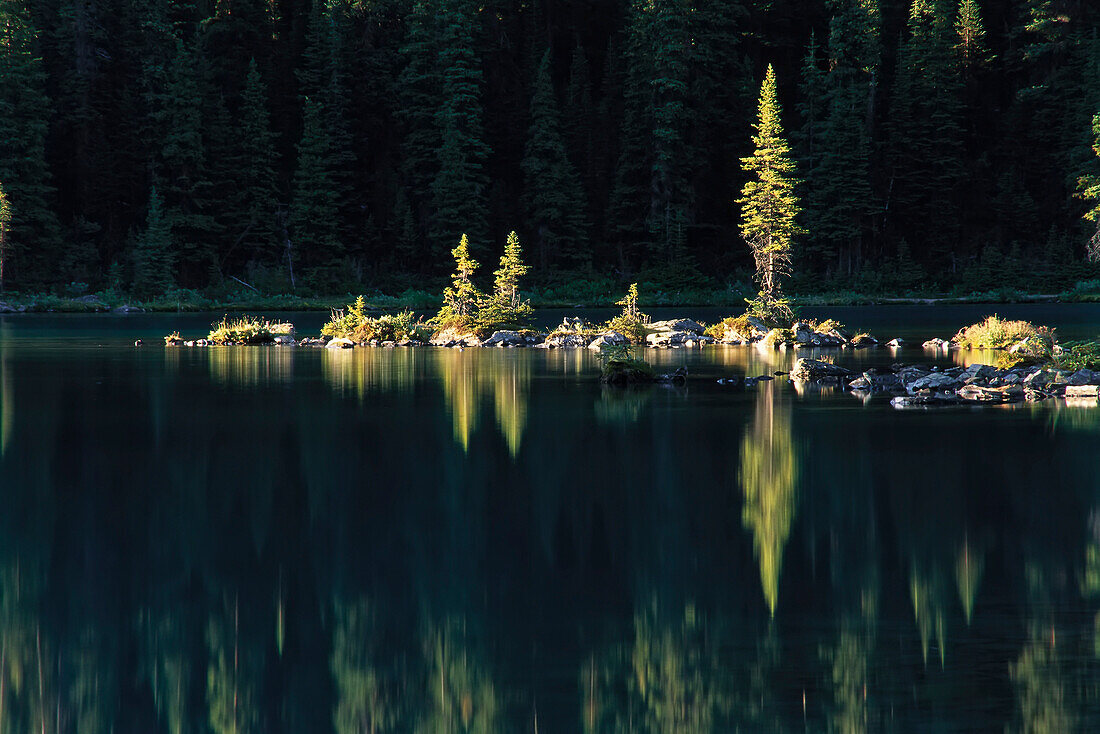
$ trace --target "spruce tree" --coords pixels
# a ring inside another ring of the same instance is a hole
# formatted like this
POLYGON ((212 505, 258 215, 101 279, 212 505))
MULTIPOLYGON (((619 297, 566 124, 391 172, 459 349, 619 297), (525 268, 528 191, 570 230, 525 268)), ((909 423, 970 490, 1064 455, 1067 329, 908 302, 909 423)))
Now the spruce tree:
MULTIPOLYGON (((1081 177, 1078 182, 1078 190, 1079 196, 1091 204, 1091 208, 1085 213, 1084 217, 1095 224, 1096 228, 1089 239, 1086 246, 1087 257, 1090 262, 1100 262, 1100 175, 1090 174, 1081 177)), ((1097 156, 1100 156, 1100 112, 1092 117, 1093 150, 1097 156)))
POLYGON ((12 206, 19 212, 8 233, 9 268, 7 276, 22 281, 46 281, 53 276, 53 265, 60 257, 60 228, 53 208, 54 192, 46 156, 46 141, 52 105, 46 93, 46 78, 37 46, 38 33, 32 22, 26 0, 0 0, 0 177, 12 206))
POLYGON ((326 134, 323 104, 306 97, 303 103, 303 132, 298 148, 298 156, 289 215, 293 246, 302 265, 308 268, 333 268, 342 252, 337 225, 338 200, 330 167, 330 137, 326 134))
POLYGON ((982 20, 979 6, 976 0, 960 0, 955 27, 957 38, 956 48, 964 68, 969 69, 984 60, 987 53, 985 42, 985 31, 982 20))
POLYGON ((520 300, 519 279, 529 271, 522 259, 522 251, 518 234, 513 231, 508 235, 498 269, 494 273, 494 287, 492 293, 479 304, 478 320, 483 326, 495 328, 502 326, 509 326, 519 328, 527 326, 532 315, 531 303, 520 300))
POLYGON ((471 257, 468 236, 462 233, 458 246, 450 252, 455 261, 455 270, 451 277, 453 284, 444 290, 442 307, 434 318, 434 322, 442 328, 472 328, 477 312, 478 304, 484 301, 485 297, 473 283, 472 278, 478 267, 478 262, 471 257))
POLYGON ((960 221, 959 192, 965 174, 961 111, 961 78, 954 57, 954 33, 946 9, 931 0, 913 0, 908 19, 907 36, 900 49, 891 107, 892 195, 887 203, 889 231, 899 236, 913 237, 914 255, 918 262, 943 266, 959 244, 960 221))
POLYGON ((271 130, 266 90, 257 63, 253 58, 249 65, 242 94, 239 116, 239 137, 242 160, 237 208, 242 216, 235 234, 235 241, 249 258, 270 261, 277 258, 278 246, 276 212, 278 205, 275 135, 271 130))
POLYGON ((801 231, 795 220, 800 210, 796 192, 795 166, 781 124, 775 72, 769 63, 760 91, 757 121, 753 127, 754 155, 741 159, 743 169, 749 178, 741 191, 741 233, 752 251, 756 268, 756 278, 761 288, 759 301, 764 308, 770 311, 782 306, 782 281, 790 275, 794 239, 801 231))
POLYGON ((487 202, 488 180, 484 167, 490 149, 483 140, 481 90, 483 75, 477 52, 478 4, 471 0, 442 0, 439 14, 440 44, 439 58, 441 99, 435 121, 442 134, 438 153, 438 171, 432 183, 432 211, 431 234, 435 251, 442 251, 455 236, 465 232, 470 233, 479 244, 487 241, 487 202))
POLYGON ((12 212, 11 205, 3 186, 3 182, 0 180, 0 292, 4 291, 4 268, 8 255, 8 236, 12 221, 12 212))
POLYGON ((133 292, 140 297, 146 297, 163 294, 173 286, 173 244, 172 225, 165 215, 163 201, 154 186, 150 191, 146 227, 144 231, 139 237, 132 254, 133 262, 133 292))
POLYGON ((551 59, 547 50, 539 66, 530 108, 531 120, 522 166, 531 227, 538 233, 539 264, 543 269, 552 262, 579 269, 590 263, 590 254, 586 245, 584 216, 585 202, 579 178, 567 154, 561 131, 560 117, 550 75, 551 59))

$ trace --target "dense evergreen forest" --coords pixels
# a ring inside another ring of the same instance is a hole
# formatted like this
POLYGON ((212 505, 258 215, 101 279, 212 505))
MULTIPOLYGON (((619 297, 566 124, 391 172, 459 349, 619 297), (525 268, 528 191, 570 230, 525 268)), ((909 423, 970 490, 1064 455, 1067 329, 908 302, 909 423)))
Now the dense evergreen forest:
POLYGON ((775 66, 782 119, 796 159, 801 209, 795 267, 801 285, 837 283, 902 290, 924 284, 1049 285, 1096 275, 1090 194, 1100 194, 1094 115, 1100 111, 1100 5, 1079 0, 588 0, 0 0, 0 200, 11 224, 0 223, 2 278, 6 288, 118 288, 140 295, 245 280, 269 292, 337 292, 367 283, 399 288, 444 276, 461 233, 468 233, 473 254, 484 262, 499 255, 508 231, 519 231, 537 283, 584 275, 675 283, 742 278, 753 260, 738 231, 741 158, 749 155, 757 95, 766 65, 775 66))

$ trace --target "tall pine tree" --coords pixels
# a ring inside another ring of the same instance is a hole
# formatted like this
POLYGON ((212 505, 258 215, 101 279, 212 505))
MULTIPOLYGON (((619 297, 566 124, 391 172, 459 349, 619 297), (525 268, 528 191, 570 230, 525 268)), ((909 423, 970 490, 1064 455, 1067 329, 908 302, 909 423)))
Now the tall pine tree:
POLYGON ((330 164, 330 139, 325 130, 325 118, 323 105, 307 97, 303 102, 303 132, 298 148, 297 167, 294 176, 292 198, 289 213, 289 222, 293 243, 290 266, 295 268, 299 262, 304 268, 329 269, 335 267, 342 252, 337 223, 338 202, 330 164))
POLYGON ((522 163, 531 226, 537 236, 539 264, 544 269, 550 264, 561 264, 573 268, 585 267, 591 261, 585 236, 584 199, 579 178, 567 154, 561 131, 560 115, 550 75, 551 63, 550 51, 546 51, 539 66, 530 110, 531 120, 525 154, 522 163))
POLYGON ((54 209, 54 192, 46 157, 46 142, 51 106, 46 93, 46 80, 38 48, 38 33, 33 24, 25 0, 0 0, 0 142, 0 181, 4 182, 11 205, 18 213, 8 232, 8 248, 11 261, 7 275, 10 281, 45 283, 55 277, 53 264, 59 260, 61 244, 60 229, 54 209))
POLYGON ((741 232, 754 257, 757 281, 760 285, 760 305, 767 311, 774 313, 777 307, 782 308, 782 281, 791 274, 794 238, 802 231, 796 221, 800 208, 795 189, 797 182, 794 163, 781 124, 776 77, 773 67, 769 64, 761 87, 755 131, 753 155, 742 158, 742 167, 748 177, 737 203, 741 205, 741 232))

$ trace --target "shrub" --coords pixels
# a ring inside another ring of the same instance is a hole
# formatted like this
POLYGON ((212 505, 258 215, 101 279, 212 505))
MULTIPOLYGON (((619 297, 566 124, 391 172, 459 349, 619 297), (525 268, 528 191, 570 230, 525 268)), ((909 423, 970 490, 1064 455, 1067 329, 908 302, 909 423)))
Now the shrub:
POLYGON ((1034 340, 1036 349, 1045 347, 1048 352, 1053 348, 1054 331, 1046 327, 1041 327, 1022 320, 1004 320, 993 314, 980 322, 962 329, 951 339, 962 348, 978 348, 1001 349, 1010 347, 1024 340, 1034 340))
POLYGON ((403 311, 396 314, 386 314, 376 317, 371 317, 365 313, 366 305, 363 297, 359 296, 354 303, 348 306, 346 312, 341 309, 332 311, 332 319, 321 328, 322 335, 338 338, 347 338, 357 342, 377 340, 381 341, 426 340, 430 335, 431 327, 416 317, 412 311, 403 311))
POLYGON ((227 317, 223 317, 222 321, 213 324, 207 338, 211 341, 218 344, 232 343, 237 344, 261 344, 273 342, 275 335, 288 335, 293 333, 293 324, 274 322, 245 315, 232 320, 227 317))
POLYGON ((706 334, 716 339, 722 339, 728 331, 733 331, 738 334, 746 336, 753 333, 754 329, 750 323, 748 314, 728 317, 708 327, 705 331, 706 334))
POLYGON ((651 365, 643 360, 631 357, 628 348, 624 346, 610 346, 603 349, 600 354, 601 366, 601 381, 610 384, 624 384, 646 382, 652 382, 655 374, 651 365))
POLYGON ((770 300, 759 296, 755 299, 746 299, 747 307, 747 315, 756 316, 765 322, 768 326, 773 327, 783 324, 790 324, 798 318, 798 309, 789 298, 778 298, 770 300))
POLYGON ((623 334, 633 342, 644 341, 647 330, 646 327, 650 320, 648 316, 641 311, 638 305, 638 292, 637 283, 630 285, 627 294, 615 304, 623 307, 620 315, 613 318, 604 326, 608 330, 613 330, 623 334))
POLYGON ((1061 353, 1057 355, 1054 362, 1058 368, 1070 371, 1076 371, 1081 369, 1100 370, 1100 342, 1069 342, 1063 346, 1061 353))

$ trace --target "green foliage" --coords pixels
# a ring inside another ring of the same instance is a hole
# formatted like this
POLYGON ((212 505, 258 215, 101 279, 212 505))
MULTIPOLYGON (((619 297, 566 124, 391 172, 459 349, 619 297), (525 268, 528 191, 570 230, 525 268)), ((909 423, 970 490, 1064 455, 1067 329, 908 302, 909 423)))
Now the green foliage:
POLYGON ((798 309, 791 299, 784 297, 769 299, 762 293, 755 299, 745 299, 747 306, 746 313, 760 319, 769 325, 789 324, 798 318, 798 309))
POLYGON ((1068 342, 1061 345, 1062 351, 1054 356, 1054 364, 1060 369, 1076 371, 1081 369, 1100 370, 1100 341, 1086 342, 1082 341, 1068 342))
MULTIPOLYGON (((1090 262, 1100 262, 1100 176, 1090 174, 1080 177, 1078 181, 1078 195, 1091 204, 1091 208, 1083 216, 1097 226, 1087 244, 1087 256, 1090 262)), ((1093 150, 1097 156, 1100 156, 1100 112, 1092 117, 1093 150)))
POLYGON ((475 329, 478 304, 484 301, 485 297, 474 284, 472 278, 479 264, 470 255, 468 235, 462 234, 459 245, 451 251, 457 265, 452 276, 452 285, 444 290, 442 307, 431 322, 441 328, 475 329))
POLYGON ((234 246, 239 247, 251 257, 270 260, 277 258, 279 249, 278 226, 276 216, 278 205, 276 165, 278 156, 275 146, 275 134, 271 131, 266 89, 254 58, 249 65, 241 100, 240 123, 240 178, 235 209, 239 216, 234 233, 234 246))
POLYGON ((297 257, 306 267, 320 267, 331 266, 342 251, 337 228, 338 200, 331 162, 331 141, 327 133, 323 104, 308 98, 304 102, 302 138, 298 146, 298 163, 294 178, 293 196, 289 212, 289 222, 297 257))
POLYGON ((600 350, 601 376, 601 381, 610 384, 632 384, 649 382, 653 381, 655 374, 653 367, 646 361, 632 357, 629 349, 625 346, 608 346, 600 350))
POLYGON ((404 311, 394 314, 384 314, 377 317, 372 317, 366 314, 366 303, 362 295, 345 310, 334 308, 330 321, 322 326, 321 334, 330 337, 348 338, 355 342, 374 341, 392 341, 397 342, 407 340, 424 341, 430 336, 431 327, 416 317, 412 311, 404 311))
POLYGON ((620 314, 609 321, 606 325, 605 329, 619 332, 635 343, 644 341, 647 332, 646 327, 650 320, 648 316, 639 309, 639 296, 637 284, 633 282, 629 287, 627 294, 615 304, 623 307, 620 314))
POLYGON ((538 233, 537 249, 540 266, 544 269, 551 263, 562 263, 569 267, 583 268, 591 261, 591 253, 587 246, 584 215, 585 205, 580 179, 567 154, 561 128, 560 114, 554 92, 550 73, 551 58, 549 49, 540 62, 530 107, 531 121, 522 164, 532 230, 538 233))
POLYGON ((217 344, 227 344, 225 343, 252 345, 271 343, 276 335, 289 335, 293 333, 293 325, 285 322, 274 322, 245 315, 231 320, 227 315, 219 322, 213 323, 206 339, 217 344))
POLYGON ((486 331, 494 330, 505 327, 514 328, 524 328, 529 325, 533 312, 530 302, 521 300, 519 288, 519 279, 528 272, 528 267, 523 263, 521 247, 517 233, 513 231, 508 235, 499 268, 494 272, 495 279, 493 291, 478 302, 476 321, 479 329, 486 331))
POLYGON ((752 252, 756 267, 756 278, 761 288, 759 299, 766 304, 773 304, 782 298, 782 283, 791 273, 793 240, 801 231, 795 220, 799 211, 798 198, 794 190, 797 182, 788 144, 783 136, 776 90, 776 79, 773 67, 769 64, 760 92, 758 119, 754 127, 754 155, 742 158, 742 166, 749 179, 745 184, 738 202, 741 206, 741 231, 752 252))
POLYGON ((750 314, 743 314, 739 316, 730 316, 708 327, 705 331, 706 334, 716 339, 721 339, 729 332, 733 332, 740 335, 747 335, 752 334, 754 330, 748 319, 750 314))
POLYGON ((174 249, 172 228, 163 211, 163 201, 154 187, 150 193, 146 229, 139 237, 133 251, 133 292, 140 297, 163 293, 174 285, 173 268, 174 249))
POLYGON ((1041 345, 1045 345, 1046 354, 1051 353, 1054 342, 1054 334, 1053 330, 1021 320, 1006 320, 992 315, 977 323, 963 328, 951 339, 963 349, 977 348, 996 349, 1008 348, 1024 340, 1035 340, 1037 348, 1041 345))
POLYGON ((0 183, 0 292, 3 292, 4 282, 4 266, 6 262, 8 253, 8 235, 12 221, 12 211, 9 199, 4 189, 2 180, 0 183))

